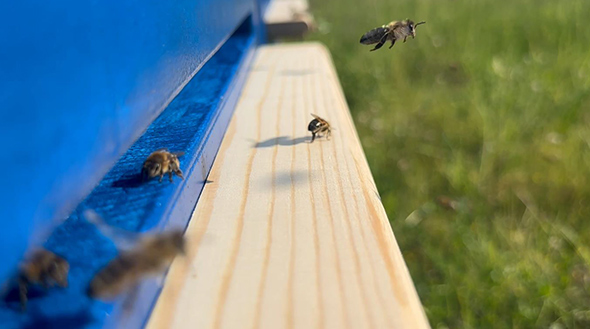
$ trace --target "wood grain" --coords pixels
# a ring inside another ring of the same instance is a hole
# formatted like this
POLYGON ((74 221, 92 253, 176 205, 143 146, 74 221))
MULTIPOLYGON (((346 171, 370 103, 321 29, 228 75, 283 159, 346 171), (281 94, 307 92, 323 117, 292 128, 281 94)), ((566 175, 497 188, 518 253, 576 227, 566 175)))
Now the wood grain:
POLYGON ((187 256, 176 260, 169 271, 163 290, 148 324, 150 328, 425 328, 429 326, 406 266, 391 230, 352 121, 329 54, 322 45, 313 42, 260 47, 218 155, 196 208, 186 234, 190 244, 187 256), (335 128, 330 141, 322 138, 311 143, 307 125, 312 118, 310 112, 327 119, 335 128))

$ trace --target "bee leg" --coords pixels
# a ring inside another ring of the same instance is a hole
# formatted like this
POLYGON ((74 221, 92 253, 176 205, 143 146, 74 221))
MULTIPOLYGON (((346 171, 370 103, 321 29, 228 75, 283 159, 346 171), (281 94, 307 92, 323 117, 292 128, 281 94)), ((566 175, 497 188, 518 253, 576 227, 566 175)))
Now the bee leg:
POLYGON ((387 33, 385 33, 381 38, 378 44, 372 49, 369 51, 373 51, 376 50, 380 48, 384 45, 387 40, 387 38, 389 34, 387 33))
POLYGON ((162 182, 164 174, 162 172, 160 175, 159 182, 162 182))
POLYGON ((169 171, 168 174, 170 183, 171 182, 173 182, 173 171, 169 171))
POLYGON ((382 39, 374 48, 369 51, 374 51, 381 48, 384 44, 386 40, 384 39, 382 39))
POLYGON ((396 39, 392 39, 391 44, 389 48, 390 49, 393 47, 396 41, 396 39))
POLYGON ((315 141, 316 133, 314 132, 312 132, 312 138, 310 143, 313 143, 314 139, 315 141))
POLYGON ((403 42, 405 43, 407 39, 407 35, 405 38, 404 36, 404 41, 403 42))
POLYGON ((19 279, 19 292, 21 307, 22 312, 26 311, 27 297, 28 287, 27 289, 27 284, 23 279, 19 279))

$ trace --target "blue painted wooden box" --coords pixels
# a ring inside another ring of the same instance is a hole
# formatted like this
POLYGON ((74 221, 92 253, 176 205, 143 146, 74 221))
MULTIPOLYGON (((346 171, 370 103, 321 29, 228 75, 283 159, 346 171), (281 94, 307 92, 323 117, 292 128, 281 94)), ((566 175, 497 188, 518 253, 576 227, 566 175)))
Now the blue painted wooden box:
POLYGON ((132 313, 120 317, 121 301, 110 304, 90 300, 84 293, 89 280, 96 271, 116 255, 117 247, 80 216, 85 209, 94 209, 109 223, 128 231, 141 232, 186 226, 231 116, 250 60, 257 44, 262 43, 263 27, 260 17, 269 0, 87 1, 38 1, 0 2, 0 131, 5 146, 0 158, 7 170, 0 191, 0 280, 7 283, 14 275, 19 261, 28 247, 42 245, 67 258, 71 266, 68 288, 33 292, 27 312, 22 314, 8 284, 4 284, 0 316, 0 328, 39 327, 107 327, 115 325, 131 328, 143 326, 160 289, 157 280, 147 281, 138 287, 132 313), (138 177, 142 162, 153 151, 162 147, 187 153, 180 162, 187 179, 139 184, 138 177))

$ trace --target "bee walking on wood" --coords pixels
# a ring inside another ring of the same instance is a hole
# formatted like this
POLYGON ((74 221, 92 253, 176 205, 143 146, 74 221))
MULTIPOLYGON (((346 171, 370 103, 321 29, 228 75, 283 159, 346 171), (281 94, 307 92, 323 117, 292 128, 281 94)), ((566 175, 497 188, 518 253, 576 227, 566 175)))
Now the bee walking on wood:
POLYGON ((103 300, 111 300, 126 290, 133 287, 143 278, 152 275, 156 275, 168 268, 176 256, 185 252, 185 241, 182 231, 170 231, 141 238, 137 246, 130 250, 122 252, 97 273, 91 281, 88 288, 87 293, 90 297, 103 300))
POLYGON ((326 133, 325 134, 325 135, 328 140, 331 135, 331 129, 332 129, 330 125, 327 121, 320 117, 314 114, 310 114, 315 118, 309 123, 308 128, 308 129, 312 134, 312 139, 310 143, 313 143, 316 137, 316 135, 321 136, 320 134, 326 133))
POLYGON ((28 287, 34 284, 42 285, 46 289, 57 285, 64 288, 68 286, 68 281, 69 263, 61 257, 45 249, 36 249, 19 267, 19 274, 18 278, 20 299, 22 310, 26 310, 28 287))
POLYGON ((159 175, 159 182, 162 182, 163 176, 168 173, 170 182, 173 182, 173 173, 183 179, 184 179, 183 174, 180 168, 178 157, 184 155, 184 152, 171 153, 166 149, 161 149, 150 154, 143 164, 142 175, 143 180, 146 181, 159 175))
POLYGON ((408 36, 415 38, 416 34, 416 26, 427 23, 423 21, 415 24, 411 19, 407 19, 400 21, 394 21, 380 27, 373 29, 366 33, 361 38, 359 43, 367 45, 378 43, 371 51, 379 49, 388 41, 391 41, 390 50, 392 48, 397 40, 403 40, 404 44, 408 36))

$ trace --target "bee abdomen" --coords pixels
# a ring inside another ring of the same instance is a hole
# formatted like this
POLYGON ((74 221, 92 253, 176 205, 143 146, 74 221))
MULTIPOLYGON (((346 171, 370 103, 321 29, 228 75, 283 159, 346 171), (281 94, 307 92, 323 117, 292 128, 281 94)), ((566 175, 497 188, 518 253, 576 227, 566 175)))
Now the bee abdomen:
POLYGON ((320 125, 319 120, 315 119, 314 119, 309 123, 308 127, 308 131, 315 131, 320 125))
POLYGON ((388 32, 388 28, 384 27, 380 27, 371 30, 363 35, 360 40, 360 43, 363 44, 367 45, 372 44, 379 42, 384 35, 388 32))
POLYGON ((87 293, 91 298, 108 299, 117 295, 125 289, 128 279, 132 279, 134 273, 133 269, 135 266, 134 261, 125 257, 121 257, 114 260, 101 270, 96 275, 92 280, 88 288, 87 293))

